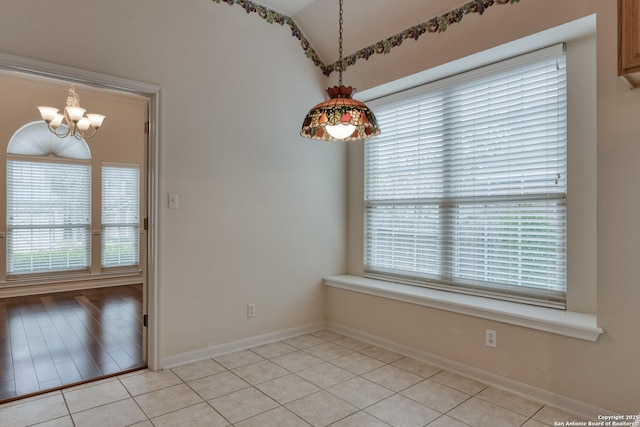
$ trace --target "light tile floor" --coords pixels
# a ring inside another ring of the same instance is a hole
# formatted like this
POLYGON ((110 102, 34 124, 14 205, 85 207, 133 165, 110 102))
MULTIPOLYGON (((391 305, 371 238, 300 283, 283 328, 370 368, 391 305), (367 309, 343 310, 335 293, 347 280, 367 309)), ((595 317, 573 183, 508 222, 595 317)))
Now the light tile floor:
POLYGON ((504 391, 364 342, 325 330, 158 372, 144 370, 5 404, 0 406, 0 425, 7 427, 32 425, 53 427, 140 426, 280 427, 315 426, 351 427, 406 426, 455 427, 511 426, 540 427, 554 425, 555 421, 579 420, 558 410, 504 391))

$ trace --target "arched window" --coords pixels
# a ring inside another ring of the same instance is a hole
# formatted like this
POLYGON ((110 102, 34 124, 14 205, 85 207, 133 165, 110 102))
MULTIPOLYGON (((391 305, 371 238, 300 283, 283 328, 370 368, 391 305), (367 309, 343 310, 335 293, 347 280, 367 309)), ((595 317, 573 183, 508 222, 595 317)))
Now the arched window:
POLYGON ((60 138, 52 134, 48 129, 47 125, 43 120, 26 124, 16 131, 10 140, 7 149, 7 154, 33 156, 44 156, 55 157, 63 159, 85 160, 90 161, 91 157, 90 149, 84 140, 79 140, 71 136, 64 138, 60 138))
POLYGON ((15 275, 89 270, 91 257, 91 153, 85 141, 72 137, 60 138, 50 133, 45 122, 32 122, 20 128, 10 139, 7 150, 7 275, 15 275))

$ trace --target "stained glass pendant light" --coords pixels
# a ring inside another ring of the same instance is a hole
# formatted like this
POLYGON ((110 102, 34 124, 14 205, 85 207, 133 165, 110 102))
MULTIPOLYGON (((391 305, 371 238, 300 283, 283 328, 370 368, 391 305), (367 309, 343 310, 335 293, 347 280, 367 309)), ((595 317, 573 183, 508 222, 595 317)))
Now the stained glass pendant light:
POLYGON ((351 86, 345 87, 342 83, 342 72, 344 67, 342 41, 343 43, 343 0, 339 0, 339 85, 327 89, 330 99, 320 103, 311 109, 305 118, 300 134, 304 137, 317 140, 334 141, 340 141, 363 140, 380 134, 380 129, 374 114, 363 102, 350 98, 355 91, 351 86))

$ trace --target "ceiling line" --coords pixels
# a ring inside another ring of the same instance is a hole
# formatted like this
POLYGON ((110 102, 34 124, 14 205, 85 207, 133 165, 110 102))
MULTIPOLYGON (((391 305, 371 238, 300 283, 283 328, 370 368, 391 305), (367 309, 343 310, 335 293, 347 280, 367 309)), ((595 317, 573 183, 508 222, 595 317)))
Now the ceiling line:
POLYGON ((292 36, 300 40, 302 48, 305 52, 306 56, 312 60, 316 66, 320 67, 323 73, 327 76, 332 72, 327 72, 327 67, 320 58, 304 35, 301 30, 292 18, 249 0, 212 0, 218 4, 222 2, 232 5, 236 4, 244 8, 247 14, 256 13, 270 24, 276 23, 282 26, 286 24, 291 28, 292 36))
MULTIPOLYGON (((362 49, 344 58, 342 64, 343 72, 349 66, 354 65, 358 59, 368 60, 373 54, 388 54, 392 48, 399 46, 407 39, 418 40, 424 33, 441 33, 446 31, 450 25, 461 22, 464 16, 471 13, 477 13, 481 15, 490 7, 494 5, 517 4, 520 0, 473 0, 443 14, 411 27, 401 32, 362 49)), ((218 4, 222 2, 232 5, 236 4, 244 8, 247 14, 256 13, 270 24, 277 23, 282 26, 286 24, 291 28, 292 35, 300 41, 306 56, 312 60, 321 70, 324 75, 328 77, 331 73, 340 70, 340 60, 326 66, 320 58, 295 22, 292 18, 249 0, 212 0, 218 4)))

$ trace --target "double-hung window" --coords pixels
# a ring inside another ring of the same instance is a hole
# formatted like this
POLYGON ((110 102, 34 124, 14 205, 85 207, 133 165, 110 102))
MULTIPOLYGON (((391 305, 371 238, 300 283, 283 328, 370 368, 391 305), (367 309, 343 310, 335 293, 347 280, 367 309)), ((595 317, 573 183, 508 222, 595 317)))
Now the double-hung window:
POLYGON ((566 288, 566 203, 567 191, 566 72, 564 46, 558 45, 369 102, 383 130, 381 135, 365 143, 365 216, 364 267, 366 276, 458 292, 555 307, 564 308, 566 288))
POLYGON ((45 161, 7 160, 7 275, 16 275, 38 273, 49 273, 79 270, 88 270, 90 265, 91 209, 91 164, 79 164, 45 161))

